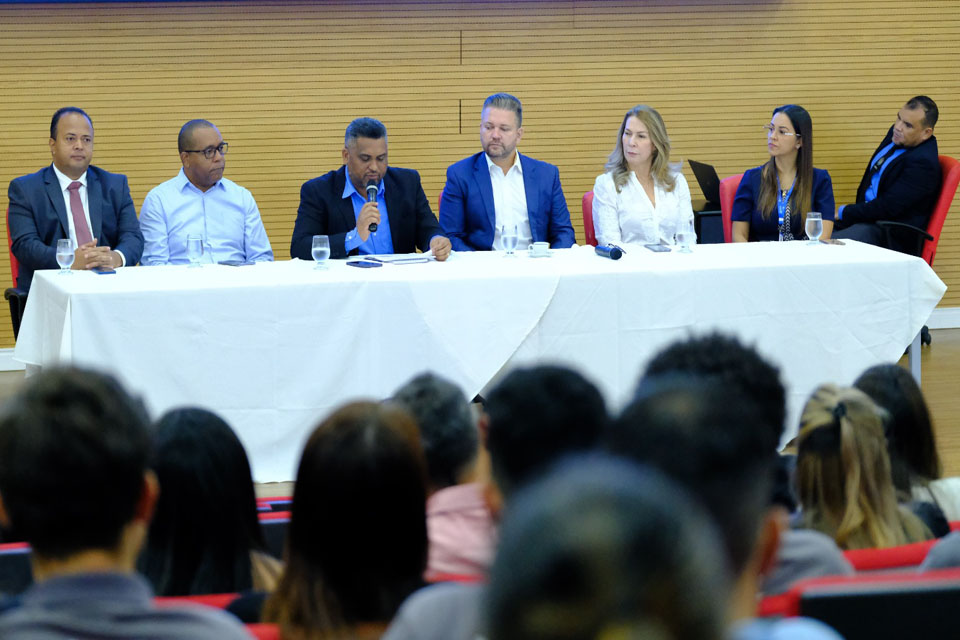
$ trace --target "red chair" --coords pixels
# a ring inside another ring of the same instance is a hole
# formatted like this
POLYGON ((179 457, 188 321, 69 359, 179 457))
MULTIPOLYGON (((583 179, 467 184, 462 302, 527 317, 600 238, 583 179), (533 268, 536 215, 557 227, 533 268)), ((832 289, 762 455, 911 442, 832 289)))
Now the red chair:
POLYGON ((160 606, 174 606, 186 604, 193 604, 206 606, 221 609, 226 609, 228 605, 239 597, 239 593, 228 593, 224 594, 207 594, 184 596, 158 596, 154 598, 154 602, 160 606))
POLYGON ((723 231, 724 237, 724 242, 729 243, 733 241, 732 232, 732 210, 735 197, 738 188, 744 174, 743 173, 725 178, 720 181, 719 189, 723 231))
POLYGON ((592 208, 594 196, 593 190, 585 193, 582 199, 582 214, 585 239, 586 243, 593 246, 597 246, 597 242, 595 232, 592 213, 592 208))
POLYGON ((862 549, 845 551, 844 555, 857 572, 885 570, 912 567, 918 567, 924 560, 931 547, 937 543, 939 539, 932 540, 879 549, 862 549))
POLYGON ((11 267, 12 287, 5 289, 4 296, 9 304, 11 318, 15 340, 18 336, 20 326, 27 299, 27 292, 19 288, 17 281, 19 269, 19 264, 12 251, 12 238, 9 228, 9 207, 7 210, 7 228, 9 256, 11 267))
MULTIPOLYGON (((884 229, 887 235, 887 241, 889 246, 891 232, 896 229, 899 233, 912 232, 916 240, 916 248, 912 253, 919 256, 932 267, 942 229, 948 212, 960 182, 960 161, 948 156, 940 155, 939 159, 942 175, 941 189, 938 199, 927 223, 926 230, 908 224, 894 221, 878 221, 877 225, 884 229)), ((932 341, 928 327, 924 325, 921 331, 921 343, 929 345, 932 341)))
POLYGON ((281 638, 280 629, 278 625, 272 624, 259 623, 257 624, 249 624, 245 625, 247 631, 255 638, 259 640, 280 640, 281 638))

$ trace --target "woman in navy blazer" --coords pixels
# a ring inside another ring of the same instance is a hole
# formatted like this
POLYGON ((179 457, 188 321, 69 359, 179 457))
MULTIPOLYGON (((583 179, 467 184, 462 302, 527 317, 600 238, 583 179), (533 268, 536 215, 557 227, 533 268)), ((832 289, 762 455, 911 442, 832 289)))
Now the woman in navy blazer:
POLYGON ((827 171, 813 167, 812 122, 808 112, 798 105, 784 105, 774 110, 770 123, 765 126, 770 160, 763 165, 746 171, 736 193, 732 213, 734 242, 805 239, 804 227, 808 211, 818 211, 822 214, 823 228, 821 239, 829 239, 833 229, 835 205, 831 179, 827 171))

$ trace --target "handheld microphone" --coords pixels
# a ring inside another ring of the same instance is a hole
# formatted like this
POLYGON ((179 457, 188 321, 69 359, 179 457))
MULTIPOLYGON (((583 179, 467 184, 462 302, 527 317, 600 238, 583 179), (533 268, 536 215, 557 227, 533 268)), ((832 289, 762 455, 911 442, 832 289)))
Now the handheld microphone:
MULTIPOLYGON (((376 202, 378 189, 378 184, 376 180, 372 179, 367 182, 366 188, 367 202, 376 202)), ((378 227, 378 223, 371 223, 368 228, 369 232, 373 233, 377 231, 378 227)))
POLYGON ((595 253, 600 256, 613 260, 619 260, 623 254, 623 250, 615 245, 599 245, 595 247, 595 253))

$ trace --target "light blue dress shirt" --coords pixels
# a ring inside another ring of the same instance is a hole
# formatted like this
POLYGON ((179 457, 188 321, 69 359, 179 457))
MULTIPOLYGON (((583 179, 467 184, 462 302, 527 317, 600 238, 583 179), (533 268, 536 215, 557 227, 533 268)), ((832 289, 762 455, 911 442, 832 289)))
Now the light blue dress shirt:
POLYGON ((192 184, 181 169, 178 176, 159 185, 148 193, 141 208, 140 223, 145 243, 144 252, 141 261, 143 265, 174 264, 185 264, 189 262, 186 251, 187 237, 192 234, 203 237, 204 253, 202 261, 209 263, 227 260, 246 261, 273 261, 273 253, 255 201, 250 191, 225 178, 204 192, 192 184))
MULTIPOLYGON (((369 235, 366 241, 362 241, 356 229, 351 230, 345 237, 345 249, 348 254, 353 250, 359 247, 359 254, 368 255, 392 254, 394 252, 387 208, 384 196, 384 182, 381 178, 377 194, 378 209, 380 214, 380 220, 377 231, 369 235)), ((366 202, 366 193, 360 194, 355 188, 351 180, 348 167, 345 167, 346 173, 346 180, 343 195, 344 199, 350 198, 356 220, 359 216, 359 213, 366 202)))
MULTIPOLYGON (((892 153, 885 161, 878 171, 872 173, 870 184, 864 193, 864 201, 869 202, 876 198, 882 174, 894 159, 903 154, 907 150, 902 147, 892 153)), ((877 152, 871 160, 870 168, 886 153, 894 146, 893 141, 877 152)), ((842 221, 842 213, 846 205, 842 205, 838 211, 837 219, 842 221)))

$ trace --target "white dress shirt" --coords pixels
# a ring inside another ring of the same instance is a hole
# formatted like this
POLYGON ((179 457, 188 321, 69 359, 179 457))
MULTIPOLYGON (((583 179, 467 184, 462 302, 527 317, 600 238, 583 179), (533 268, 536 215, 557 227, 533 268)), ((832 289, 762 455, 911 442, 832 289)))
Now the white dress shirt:
POLYGON ((668 193, 658 181, 654 186, 656 204, 653 204, 632 170, 627 182, 618 194, 611 171, 598 176, 594 185, 593 219, 598 244, 675 244, 674 237, 680 222, 688 222, 693 229, 693 213, 689 188, 683 174, 674 171, 675 188, 668 193))
POLYGON ((516 151, 514 163, 505 175, 501 168, 492 161, 488 155, 484 154, 490 173, 494 200, 495 216, 493 250, 503 250, 500 234, 500 229, 505 225, 516 225, 518 234, 517 249, 527 249, 532 242, 532 234, 529 221, 520 154, 516 151))
MULTIPOLYGON (((64 199, 64 203, 68 225, 68 229, 69 237, 73 243, 74 249, 78 247, 77 235, 73 217, 68 188, 74 180, 63 174, 53 163, 52 166, 61 188, 61 194, 64 199)), ((80 182, 81 186, 78 190, 81 203, 89 232, 93 237, 93 226, 91 222, 87 190, 87 171, 75 181, 80 182)), ((121 257, 121 266, 125 266, 125 257, 121 251, 116 251, 121 257)), ((97 242, 99 247, 99 238, 94 238, 97 242)))

